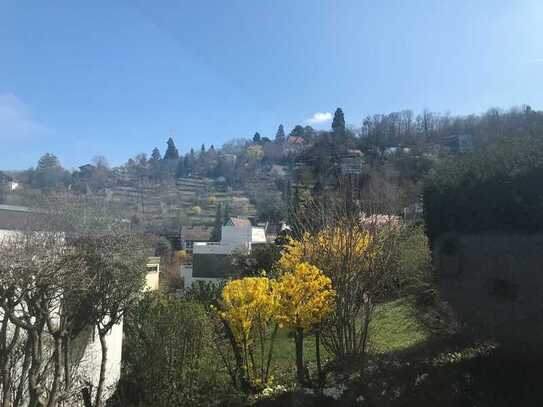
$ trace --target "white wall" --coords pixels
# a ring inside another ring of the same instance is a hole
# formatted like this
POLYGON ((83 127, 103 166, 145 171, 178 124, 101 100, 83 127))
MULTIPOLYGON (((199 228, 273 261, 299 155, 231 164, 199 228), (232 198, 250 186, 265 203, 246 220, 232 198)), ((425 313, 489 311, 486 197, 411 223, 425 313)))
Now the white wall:
MULTIPOLYGON (((104 386, 104 400, 110 397, 114 392, 121 373, 122 350, 123 336, 123 322, 121 319, 120 323, 116 324, 106 336, 107 352, 105 381, 104 386)), ((91 337, 83 356, 82 363, 80 367, 81 373, 85 379, 93 385, 94 390, 98 384, 101 361, 101 347, 99 337, 96 331, 91 337)))

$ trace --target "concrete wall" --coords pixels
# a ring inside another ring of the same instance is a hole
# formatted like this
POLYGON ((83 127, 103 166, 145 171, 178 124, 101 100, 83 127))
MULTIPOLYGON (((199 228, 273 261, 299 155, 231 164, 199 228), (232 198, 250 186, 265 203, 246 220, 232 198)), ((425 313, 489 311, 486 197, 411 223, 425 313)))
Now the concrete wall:
POLYGON ((541 344, 543 340, 543 235, 485 233, 474 235, 448 235, 440 237, 434 244, 433 252, 434 264, 442 296, 451 304, 462 321, 466 322, 466 328, 474 333, 493 336, 505 344, 517 346, 541 344))

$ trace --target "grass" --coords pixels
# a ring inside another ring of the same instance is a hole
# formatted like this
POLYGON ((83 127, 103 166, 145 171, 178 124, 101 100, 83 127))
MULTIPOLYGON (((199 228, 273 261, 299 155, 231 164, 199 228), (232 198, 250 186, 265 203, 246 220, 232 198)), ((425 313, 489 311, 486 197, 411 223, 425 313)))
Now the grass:
POLYGON ((401 299, 384 304, 377 308, 370 326, 370 352, 379 354, 400 351, 420 344, 426 341, 429 337, 429 332, 418 322, 414 305, 407 299, 401 299))
MULTIPOLYGON (((429 334, 417 320, 414 306, 408 299, 401 299, 378 306, 370 327, 370 353, 379 354, 400 351, 419 344, 428 339, 429 334)), ((280 329, 275 340, 273 361, 279 370, 292 370, 295 365, 295 349, 294 340, 287 329, 280 329)), ((315 336, 306 336, 304 343, 304 355, 306 362, 310 366, 315 364, 315 336)), ((321 345, 321 358, 324 365, 330 356, 321 345)))

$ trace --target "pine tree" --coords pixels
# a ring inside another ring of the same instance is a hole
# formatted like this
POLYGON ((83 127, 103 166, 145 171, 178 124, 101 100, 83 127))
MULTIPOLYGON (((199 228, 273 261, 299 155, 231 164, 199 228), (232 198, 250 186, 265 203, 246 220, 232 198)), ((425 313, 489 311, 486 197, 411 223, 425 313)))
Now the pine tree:
POLYGON ((155 161, 160 161, 162 158, 159 150, 156 146, 152 151, 150 161, 152 160, 155 161))
POLYGON ((337 108, 336 112, 335 112, 332 124, 332 128, 334 133, 338 135, 344 135, 345 133, 345 121, 343 112, 341 108, 337 108))
POLYGON ((206 144, 202 144, 201 147, 201 153, 204 154, 206 152, 205 145, 206 144))
POLYGON ((167 149, 164 156, 164 160, 175 160, 179 159, 179 154, 174 142, 172 138, 170 137, 167 142, 167 149))
POLYGON ((282 124, 279 125, 275 138, 275 141, 278 143, 283 143, 285 140, 285 133, 284 128, 282 124))
POLYGON ((253 142, 258 143, 261 141, 261 137, 259 133, 260 132, 256 132, 253 137, 253 142))

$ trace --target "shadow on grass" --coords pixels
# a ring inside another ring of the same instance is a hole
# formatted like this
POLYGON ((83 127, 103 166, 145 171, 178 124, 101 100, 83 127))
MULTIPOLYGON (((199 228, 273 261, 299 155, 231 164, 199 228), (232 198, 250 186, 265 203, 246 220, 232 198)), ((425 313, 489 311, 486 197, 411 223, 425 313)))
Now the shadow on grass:
POLYGON ((475 406, 479 407, 532 406, 543 406, 543 386, 540 382, 543 354, 513 352, 504 350, 490 342, 459 334, 440 334, 436 332, 413 335, 413 329, 417 327, 416 322, 409 320, 411 311, 401 307, 396 307, 378 321, 381 332, 377 351, 369 356, 363 375, 360 377, 360 363, 354 358, 331 362, 326 367, 329 381, 346 385, 346 390, 340 400, 293 392, 282 394, 273 399, 259 400, 255 405, 260 407, 347 406, 357 406, 394 407, 398 406, 435 407, 475 406), (410 346, 400 346, 402 341, 410 346), (391 339, 386 335, 397 336, 391 339))

